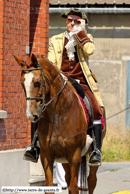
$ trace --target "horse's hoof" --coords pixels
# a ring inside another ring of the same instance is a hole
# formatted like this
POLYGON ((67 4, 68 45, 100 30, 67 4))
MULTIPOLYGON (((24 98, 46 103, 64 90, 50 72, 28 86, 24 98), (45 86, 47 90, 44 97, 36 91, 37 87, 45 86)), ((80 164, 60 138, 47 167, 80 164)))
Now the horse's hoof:
POLYGON ((62 187, 62 190, 66 190, 68 188, 66 187, 62 187))
POLYGON ((80 189, 78 190, 84 191, 88 191, 88 188, 81 187, 77 187, 80 189))

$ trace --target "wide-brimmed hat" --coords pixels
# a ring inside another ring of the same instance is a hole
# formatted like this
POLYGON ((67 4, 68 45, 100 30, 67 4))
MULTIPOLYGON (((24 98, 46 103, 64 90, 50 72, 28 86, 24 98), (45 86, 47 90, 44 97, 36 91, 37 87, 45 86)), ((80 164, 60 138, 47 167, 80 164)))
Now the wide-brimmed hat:
POLYGON ((70 9, 65 11, 61 13, 61 17, 66 18, 67 18, 68 15, 76 15, 81 17, 81 19, 84 19, 87 25, 88 23, 88 19, 86 15, 82 10, 72 8, 70 9))

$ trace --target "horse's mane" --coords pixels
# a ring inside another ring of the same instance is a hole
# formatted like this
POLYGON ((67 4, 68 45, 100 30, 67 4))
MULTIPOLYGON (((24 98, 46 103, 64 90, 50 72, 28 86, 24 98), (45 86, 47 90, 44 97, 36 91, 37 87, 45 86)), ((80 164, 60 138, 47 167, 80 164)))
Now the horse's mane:
POLYGON ((52 67, 50 68, 52 69, 58 73, 61 73, 60 69, 56 66, 50 61, 45 57, 43 56, 45 55, 39 55, 35 56, 38 57, 36 58, 40 60, 41 59, 45 62, 47 63, 48 68, 52 67))

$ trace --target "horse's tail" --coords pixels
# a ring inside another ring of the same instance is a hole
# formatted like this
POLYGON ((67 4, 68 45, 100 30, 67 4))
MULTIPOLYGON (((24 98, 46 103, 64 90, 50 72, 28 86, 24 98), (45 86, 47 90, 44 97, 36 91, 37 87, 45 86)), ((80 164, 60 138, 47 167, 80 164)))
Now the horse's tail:
POLYGON ((81 169, 80 173, 81 171, 81 175, 80 178, 81 176, 80 181, 80 187, 85 188, 86 190, 87 186, 87 164, 86 155, 82 157, 81 160, 81 169))

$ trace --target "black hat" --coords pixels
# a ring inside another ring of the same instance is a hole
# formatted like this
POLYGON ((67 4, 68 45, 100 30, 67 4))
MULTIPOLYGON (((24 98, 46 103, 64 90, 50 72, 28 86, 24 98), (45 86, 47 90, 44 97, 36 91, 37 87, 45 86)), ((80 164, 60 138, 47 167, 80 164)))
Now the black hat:
POLYGON ((81 19, 84 19, 87 25, 88 23, 88 19, 86 15, 82 10, 72 8, 70 9, 65 11, 61 13, 61 17, 66 18, 67 18, 68 15, 76 15, 81 17, 81 19))

